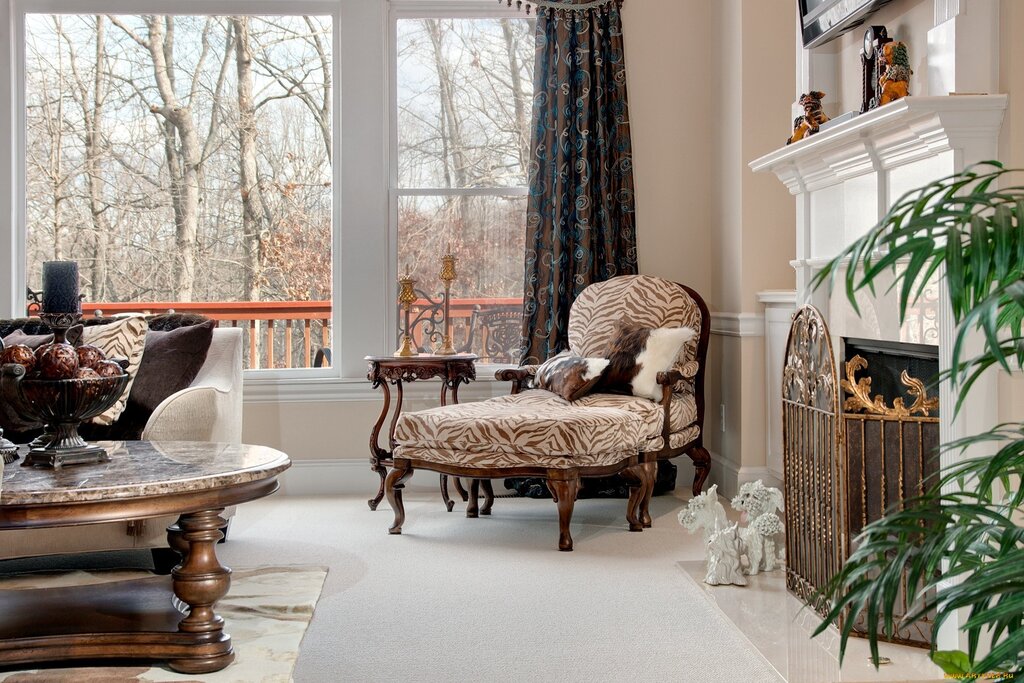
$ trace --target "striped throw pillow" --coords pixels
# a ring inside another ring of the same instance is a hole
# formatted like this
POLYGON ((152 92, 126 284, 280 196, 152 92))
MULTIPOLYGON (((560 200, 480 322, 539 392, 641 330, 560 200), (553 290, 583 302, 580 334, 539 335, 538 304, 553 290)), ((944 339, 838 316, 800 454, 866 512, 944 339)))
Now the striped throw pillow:
POLYGON ((127 370, 130 378, 120 398, 103 413, 92 419, 92 423, 102 425, 112 425, 125 409, 126 403, 143 357, 148 326, 146 319, 140 315, 125 318, 109 324, 86 326, 83 332, 82 343, 97 346, 109 359, 126 358, 129 362, 127 370))

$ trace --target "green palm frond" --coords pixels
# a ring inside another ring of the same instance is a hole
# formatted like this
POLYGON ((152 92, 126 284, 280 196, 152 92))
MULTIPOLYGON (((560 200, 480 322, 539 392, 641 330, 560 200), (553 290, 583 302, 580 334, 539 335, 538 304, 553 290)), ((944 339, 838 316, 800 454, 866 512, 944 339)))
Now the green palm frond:
MULTIPOLYGON (((960 628, 967 635, 968 650, 966 654, 936 653, 935 659, 968 675, 997 671, 1011 672, 1024 670, 1024 530, 1020 525, 1024 502, 1024 423, 1011 423, 943 446, 966 458, 938 473, 925 496, 906 501, 863 529, 846 564, 822 592, 833 608, 817 632, 841 623, 841 657, 855 623, 863 617, 873 658, 877 666, 879 633, 891 637, 898 629, 934 614, 933 636, 955 611, 964 610, 968 616, 960 628), (894 609, 904 589, 916 607, 901 617, 894 609)), ((960 392, 955 410, 960 411, 971 388, 988 371, 1024 370, 1024 187, 1012 184, 1015 172, 996 162, 986 162, 903 195, 880 222, 818 273, 811 286, 842 284, 853 308, 859 310, 855 295, 863 289, 875 293, 875 282, 884 275, 892 275, 888 293, 896 294, 901 320, 937 277, 942 281, 957 326, 951 362, 942 377, 960 392)))

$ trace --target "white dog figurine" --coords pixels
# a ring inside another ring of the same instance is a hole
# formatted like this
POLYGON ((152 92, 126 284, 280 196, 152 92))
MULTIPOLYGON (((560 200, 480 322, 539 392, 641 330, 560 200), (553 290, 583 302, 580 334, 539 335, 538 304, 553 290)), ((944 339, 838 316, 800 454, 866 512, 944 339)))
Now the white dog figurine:
POLYGON ((725 528, 728 524, 725 509, 718 499, 717 490, 717 485, 713 485, 707 491, 690 499, 687 509, 680 511, 678 518, 679 522, 692 534, 699 529, 703 529, 703 539, 706 544, 715 532, 725 528))
POLYGON ((737 524, 733 524, 712 534, 707 546, 707 569, 704 581, 710 585, 736 585, 743 586, 747 585, 747 581, 743 574, 743 570, 741 561, 742 545, 737 524))
POLYGON ((782 521, 776 512, 782 512, 784 508, 783 495, 778 489, 766 487, 760 480, 742 485, 739 494, 730 502, 733 509, 747 514, 747 526, 740 531, 742 545, 747 555, 748 565, 745 570, 747 574, 754 575, 762 571, 772 571, 784 561, 784 545, 782 538, 785 529, 782 521))

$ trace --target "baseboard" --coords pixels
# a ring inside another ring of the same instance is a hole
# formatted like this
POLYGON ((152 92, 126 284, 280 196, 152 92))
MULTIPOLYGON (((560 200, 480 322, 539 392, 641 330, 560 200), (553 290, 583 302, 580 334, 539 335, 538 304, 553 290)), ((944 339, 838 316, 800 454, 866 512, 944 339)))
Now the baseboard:
MULTIPOLYGON (((321 460, 293 460, 291 468, 282 475, 279 495, 290 496, 364 496, 368 499, 377 492, 380 481, 379 476, 371 470, 367 459, 323 459, 321 460)), ((438 476, 434 473, 424 472, 408 481, 405 488, 410 491, 438 491, 438 476)))
POLYGON ((712 452, 711 457, 711 471, 707 484, 718 484, 718 493, 724 497, 731 498, 735 496, 743 484, 761 479, 766 486, 781 488, 782 482, 773 472, 766 467, 743 467, 736 464, 724 457, 712 452))

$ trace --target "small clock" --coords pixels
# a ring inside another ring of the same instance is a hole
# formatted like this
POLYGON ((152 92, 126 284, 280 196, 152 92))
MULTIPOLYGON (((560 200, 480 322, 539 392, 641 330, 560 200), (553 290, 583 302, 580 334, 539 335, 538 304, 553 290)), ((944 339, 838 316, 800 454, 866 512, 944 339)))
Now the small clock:
POLYGON ((864 32, 863 45, 863 54, 866 59, 870 59, 874 57, 875 27, 870 27, 864 32))

